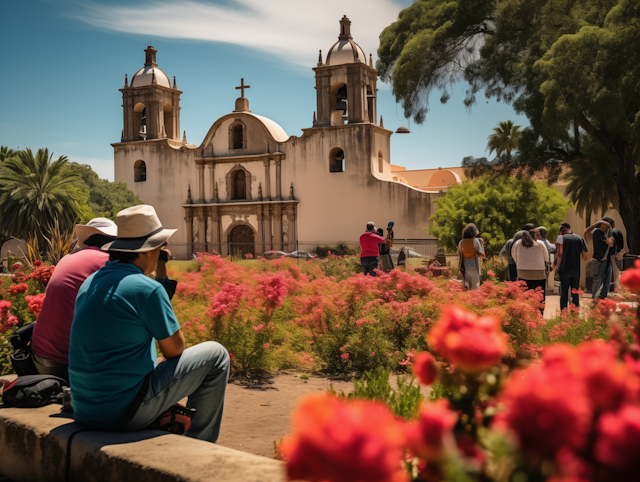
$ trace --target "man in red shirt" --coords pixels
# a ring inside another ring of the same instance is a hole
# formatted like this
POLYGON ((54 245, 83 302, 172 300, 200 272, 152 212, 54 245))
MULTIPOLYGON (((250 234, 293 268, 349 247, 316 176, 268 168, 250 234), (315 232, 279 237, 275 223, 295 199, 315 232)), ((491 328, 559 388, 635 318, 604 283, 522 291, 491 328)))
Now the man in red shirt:
POLYGON ((361 254, 361 262, 363 273, 366 275, 376 276, 375 271, 377 269, 379 261, 379 251, 378 244, 386 244, 386 240, 381 236, 375 233, 376 228, 374 222, 367 222, 367 231, 360 236, 361 254))
POLYGON ((115 240, 117 235, 117 225, 107 218, 95 218, 85 225, 76 225, 76 234, 79 250, 64 256, 57 265, 47 286, 45 299, 33 331, 31 347, 34 363, 39 373, 53 375, 68 380, 68 359, 70 332, 78 290, 87 277, 104 266, 109 257, 109 253, 102 250, 101 246, 115 240))

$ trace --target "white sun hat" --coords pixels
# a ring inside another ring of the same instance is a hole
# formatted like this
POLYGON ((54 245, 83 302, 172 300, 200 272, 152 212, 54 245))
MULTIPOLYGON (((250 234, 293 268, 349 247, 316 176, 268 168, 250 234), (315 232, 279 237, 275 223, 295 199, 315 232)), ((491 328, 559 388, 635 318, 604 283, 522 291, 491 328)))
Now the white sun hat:
POLYGON ((153 206, 149 205, 139 205, 127 208, 117 213, 116 222, 118 229, 118 236, 115 241, 104 245, 102 249, 106 251, 143 252, 150 251, 163 245, 178 229, 164 229, 153 206))
POLYGON ((95 234, 101 234, 115 238, 117 237, 118 229, 116 223, 109 219, 102 217, 91 219, 86 225, 76 225, 75 227, 77 242, 80 249, 87 247, 84 243, 89 237, 95 234))

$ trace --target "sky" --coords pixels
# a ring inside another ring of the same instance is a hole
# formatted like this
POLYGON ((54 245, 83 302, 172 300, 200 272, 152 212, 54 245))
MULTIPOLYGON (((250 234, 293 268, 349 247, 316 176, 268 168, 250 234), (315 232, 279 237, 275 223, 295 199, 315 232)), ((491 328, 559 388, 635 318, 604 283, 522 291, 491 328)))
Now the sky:
MULTIPOLYGON (((37 0, 0 3, 0 14, 4 20, 0 35, 0 144, 16 149, 47 147, 56 157, 64 155, 74 162, 89 164, 103 178, 114 180, 112 143, 119 142, 123 126, 122 95, 125 73, 130 77, 144 65, 144 49, 150 44, 156 48, 159 67, 176 80, 181 96, 181 124, 189 143, 200 145, 213 122, 232 111, 242 77, 251 88, 246 91, 252 112, 276 120, 289 135, 301 136, 301 129, 311 127, 316 102, 314 72, 320 48, 325 54, 337 40, 340 18, 346 14, 352 22, 351 31, 355 41, 375 60, 379 35, 412 0, 287 0, 101 1, 37 0)), ((456 85, 447 104, 440 104, 440 93, 433 93, 425 123, 418 126, 404 118, 402 107, 396 103, 390 85, 378 82, 378 114, 383 116, 385 128, 395 131, 400 125, 409 127, 412 134, 394 134, 391 138, 391 163, 413 169, 459 166, 464 156, 487 156, 486 139, 498 122, 510 119, 525 127, 529 122, 507 105, 478 95, 478 102, 470 112, 463 106, 465 83, 456 85)))

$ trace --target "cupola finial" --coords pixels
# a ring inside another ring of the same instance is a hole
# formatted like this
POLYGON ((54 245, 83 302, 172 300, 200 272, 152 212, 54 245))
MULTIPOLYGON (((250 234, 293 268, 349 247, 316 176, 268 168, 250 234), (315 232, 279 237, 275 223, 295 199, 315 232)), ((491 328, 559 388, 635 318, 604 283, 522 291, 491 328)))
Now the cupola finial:
POLYGON ((339 40, 348 40, 352 39, 351 33, 350 32, 350 28, 351 22, 347 17, 345 14, 342 19, 340 21, 340 31, 339 40))
POLYGON ((322 54, 322 50, 319 50, 319 57, 318 61, 317 66, 321 66, 323 65, 322 54))
POLYGON ((145 67, 153 67, 157 69, 158 65, 156 61, 156 56, 157 50, 154 49, 153 46, 149 45, 147 49, 145 49, 145 67))
POLYGON ((128 77, 126 73, 125 74, 125 81, 124 88, 128 88, 128 77))
POLYGON ((173 77, 173 89, 177 89, 176 81, 176 77, 174 75, 173 77))

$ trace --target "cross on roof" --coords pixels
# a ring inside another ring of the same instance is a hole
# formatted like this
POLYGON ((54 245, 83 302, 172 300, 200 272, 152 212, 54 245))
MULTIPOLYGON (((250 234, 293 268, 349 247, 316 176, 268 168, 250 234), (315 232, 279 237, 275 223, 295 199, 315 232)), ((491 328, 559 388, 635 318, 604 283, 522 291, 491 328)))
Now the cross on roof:
POLYGON ((243 98, 245 97, 244 93, 244 89, 247 89, 251 87, 247 85, 245 87, 244 83, 244 79, 242 78, 241 78, 241 86, 235 87, 236 90, 240 89, 241 91, 241 97, 243 98))

